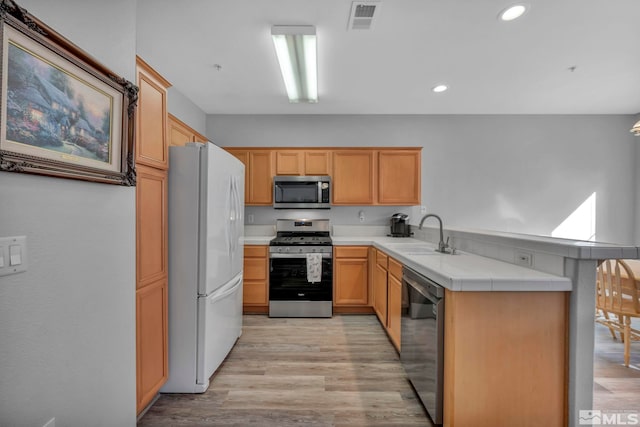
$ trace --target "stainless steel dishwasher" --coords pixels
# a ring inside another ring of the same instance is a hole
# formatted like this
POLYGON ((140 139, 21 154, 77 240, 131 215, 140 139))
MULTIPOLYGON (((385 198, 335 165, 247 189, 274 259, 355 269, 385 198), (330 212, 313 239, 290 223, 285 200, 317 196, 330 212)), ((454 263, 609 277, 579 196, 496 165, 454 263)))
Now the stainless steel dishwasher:
POLYGON ((404 267, 402 285, 403 305, 401 323, 401 362, 409 379, 432 420, 436 424, 443 424, 443 368, 444 336, 444 288, 434 282, 411 269, 404 267))

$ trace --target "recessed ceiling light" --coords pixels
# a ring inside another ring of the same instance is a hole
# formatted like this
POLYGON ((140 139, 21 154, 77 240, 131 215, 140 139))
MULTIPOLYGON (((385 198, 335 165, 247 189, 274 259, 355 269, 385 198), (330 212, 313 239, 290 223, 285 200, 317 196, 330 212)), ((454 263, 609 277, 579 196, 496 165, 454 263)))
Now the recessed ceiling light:
POLYGON ((436 93, 440 93, 445 91, 448 90, 449 87, 443 83, 432 88, 432 91, 436 93))
POLYGON ((500 20, 505 21, 511 21, 516 19, 522 16, 528 9, 527 5, 523 4, 517 4, 508 7, 501 11, 498 16, 500 20))

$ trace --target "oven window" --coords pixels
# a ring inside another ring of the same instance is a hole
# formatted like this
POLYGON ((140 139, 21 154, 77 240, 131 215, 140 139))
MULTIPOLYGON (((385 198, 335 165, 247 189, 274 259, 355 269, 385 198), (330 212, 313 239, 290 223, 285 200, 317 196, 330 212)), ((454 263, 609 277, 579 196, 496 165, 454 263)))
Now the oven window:
POLYGON ((304 258, 274 258, 270 259, 269 291, 269 299, 272 301, 331 301, 333 292, 332 273, 332 262, 331 258, 323 259, 321 281, 312 283, 307 281, 306 257, 304 258))
POLYGON ((275 184, 275 203, 318 203, 318 182, 280 182, 275 184))

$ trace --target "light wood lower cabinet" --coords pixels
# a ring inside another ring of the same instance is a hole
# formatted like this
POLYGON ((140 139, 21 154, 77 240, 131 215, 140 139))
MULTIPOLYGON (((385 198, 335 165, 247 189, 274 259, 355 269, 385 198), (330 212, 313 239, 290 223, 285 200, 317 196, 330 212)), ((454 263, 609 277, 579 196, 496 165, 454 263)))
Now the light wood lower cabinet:
POLYGON ((260 245, 248 245, 244 247, 244 273, 243 292, 243 308, 245 313, 265 312, 268 307, 268 246, 260 245))
POLYGON ((136 332, 137 406, 139 411, 148 405, 168 378, 168 319, 167 280, 163 278, 136 291, 136 313, 137 317, 136 332))
POLYGON ((568 292, 454 292, 445 290, 444 389, 444 426, 541 426, 558 427, 567 425, 566 403, 567 365, 567 334, 568 292))
POLYGON ((380 322, 385 329, 391 341, 397 350, 400 351, 401 341, 402 283, 402 264, 381 251, 376 249, 375 254, 376 263, 373 287, 374 291, 374 300, 373 298, 374 309, 380 322))
POLYGON ((399 279, 389 273, 388 278, 388 289, 387 332, 392 342, 399 352, 401 348, 401 324, 402 302, 402 283, 399 279))
POLYGON ((334 246, 334 292, 333 303, 334 307, 347 306, 355 306, 368 307, 368 246, 334 246))
POLYGON ((376 255, 375 256, 376 261, 373 282, 373 302, 374 310, 381 324, 386 328, 387 322, 387 307, 388 277, 387 267, 388 259, 387 255, 378 250, 375 250, 376 255))

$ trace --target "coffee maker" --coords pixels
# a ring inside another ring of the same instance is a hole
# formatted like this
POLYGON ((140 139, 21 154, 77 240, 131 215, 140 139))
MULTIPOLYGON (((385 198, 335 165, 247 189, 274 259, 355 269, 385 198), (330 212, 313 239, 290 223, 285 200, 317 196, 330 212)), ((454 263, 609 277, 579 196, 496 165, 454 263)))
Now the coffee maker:
POLYGON ((409 237, 413 234, 410 230, 410 224, 408 224, 409 215, 402 213, 396 213, 391 216, 390 221, 390 236, 395 237, 409 237))

